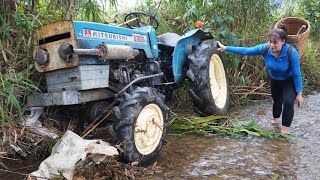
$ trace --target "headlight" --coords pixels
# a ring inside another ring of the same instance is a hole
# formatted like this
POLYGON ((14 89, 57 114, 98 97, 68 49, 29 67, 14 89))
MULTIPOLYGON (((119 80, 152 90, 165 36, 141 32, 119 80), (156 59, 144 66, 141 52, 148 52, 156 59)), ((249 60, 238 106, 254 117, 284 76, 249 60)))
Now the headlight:
POLYGON ((49 54, 47 50, 43 49, 39 49, 36 51, 35 58, 36 62, 40 65, 43 65, 47 63, 49 59, 49 54))
POLYGON ((61 58, 67 61, 68 62, 70 62, 70 59, 72 55, 73 52, 74 54, 73 46, 67 43, 62 43, 59 48, 58 51, 59 54, 61 58))

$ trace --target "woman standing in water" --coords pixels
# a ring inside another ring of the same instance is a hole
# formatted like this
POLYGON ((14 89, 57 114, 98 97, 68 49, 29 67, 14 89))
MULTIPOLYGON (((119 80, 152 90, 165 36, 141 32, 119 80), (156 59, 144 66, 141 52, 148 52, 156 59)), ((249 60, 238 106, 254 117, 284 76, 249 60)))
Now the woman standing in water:
POLYGON ((300 62, 298 53, 296 49, 290 45, 286 43, 287 37, 286 28, 284 25, 280 25, 280 28, 276 28, 271 31, 268 35, 268 43, 262 44, 252 47, 243 47, 225 46, 219 42, 217 43, 220 47, 219 50, 229 52, 236 54, 245 55, 263 55, 266 67, 268 69, 269 75, 271 79, 271 92, 273 100, 273 115, 272 124, 279 124, 281 113, 282 115, 282 122, 281 133, 285 134, 289 134, 289 128, 291 125, 294 114, 294 102, 297 102, 298 107, 301 107, 303 102, 302 91, 302 80, 300 66, 300 62))

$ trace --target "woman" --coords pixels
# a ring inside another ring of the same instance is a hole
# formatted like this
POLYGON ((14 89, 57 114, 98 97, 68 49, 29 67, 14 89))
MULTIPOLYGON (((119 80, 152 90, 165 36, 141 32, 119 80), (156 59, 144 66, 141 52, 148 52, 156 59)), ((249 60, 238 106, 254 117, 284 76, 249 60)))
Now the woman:
POLYGON ((220 47, 219 50, 233 53, 243 55, 264 55, 265 64, 268 70, 271 81, 271 92, 273 100, 273 117, 272 124, 280 124, 280 116, 282 112, 282 122, 281 133, 285 134, 289 134, 289 128, 291 125, 294 113, 294 101, 298 102, 297 103, 298 107, 301 107, 303 102, 302 93, 302 80, 300 68, 300 62, 297 50, 293 47, 286 43, 287 35, 285 26, 282 24, 280 28, 276 28, 271 31, 268 36, 268 43, 262 44, 252 47, 241 47, 225 46, 219 42, 217 43, 220 47))

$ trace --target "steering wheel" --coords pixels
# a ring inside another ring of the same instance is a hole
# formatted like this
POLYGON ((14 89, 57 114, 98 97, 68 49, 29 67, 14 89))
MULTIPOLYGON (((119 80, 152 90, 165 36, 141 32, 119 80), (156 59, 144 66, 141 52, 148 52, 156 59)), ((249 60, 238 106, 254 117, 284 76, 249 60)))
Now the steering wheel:
POLYGON ((149 25, 153 27, 156 30, 159 26, 159 24, 155 17, 149 14, 141 12, 132 12, 128 14, 127 14, 124 19, 125 23, 129 28, 134 29, 149 25), (147 22, 149 23, 146 23, 147 22))

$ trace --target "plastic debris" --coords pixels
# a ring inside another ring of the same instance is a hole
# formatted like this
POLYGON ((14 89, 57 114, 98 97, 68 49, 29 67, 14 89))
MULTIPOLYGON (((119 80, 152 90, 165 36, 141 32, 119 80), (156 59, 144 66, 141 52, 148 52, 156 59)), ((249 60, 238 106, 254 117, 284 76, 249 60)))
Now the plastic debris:
POLYGON ((62 137, 54 146, 51 155, 40 164, 39 169, 31 174, 31 176, 35 176, 39 180, 46 179, 50 179, 61 175, 68 180, 71 180, 73 177, 75 168, 78 167, 77 164, 82 161, 88 161, 89 158, 97 164, 103 161, 107 156, 111 156, 118 155, 117 148, 109 145, 108 143, 101 140, 87 140, 83 139, 79 136, 71 131, 68 130, 62 137))

